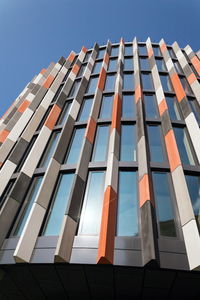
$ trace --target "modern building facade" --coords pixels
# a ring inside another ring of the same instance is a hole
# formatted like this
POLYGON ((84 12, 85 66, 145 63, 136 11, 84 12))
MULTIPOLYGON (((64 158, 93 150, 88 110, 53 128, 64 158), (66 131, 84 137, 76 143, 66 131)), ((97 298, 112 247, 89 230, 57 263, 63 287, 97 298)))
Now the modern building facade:
POLYGON ((194 53, 190 46, 181 49, 176 42, 169 46, 162 40, 158 43, 152 43, 149 37, 145 43, 135 39, 131 42, 108 43, 103 46, 94 45, 92 49, 82 48, 79 54, 71 52, 67 59, 61 57, 59 61, 42 70, 25 88, 0 121, 0 274, 0 299, 100 299, 108 297, 112 299, 145 299, 152 296, 166 299, 182 295, 186 297, 200 296, 200 235, 200 88, 200 52, 194 53))

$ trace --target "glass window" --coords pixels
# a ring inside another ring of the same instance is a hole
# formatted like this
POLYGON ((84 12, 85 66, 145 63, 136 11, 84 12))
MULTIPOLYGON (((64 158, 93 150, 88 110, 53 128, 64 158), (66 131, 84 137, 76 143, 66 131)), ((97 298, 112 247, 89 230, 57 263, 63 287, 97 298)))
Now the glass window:
POLYGON ((69 97, 74 97, 78 90, 80 85, 81 80, 79 79, 77 80, 75 80, 71 90, 69 94, 69 97))
POLYGON ((71 191, 73 180, 73 174, 61 174, 59 178, 58 182, 53 198, 51 205, 49 214, 44 228, 43 235, 48 236, 54 236, 59 235, 61 228, 64 215, 68 205, 70 193, 71 191))
POLYGON ((173 61, 174 65, 175 68, 178 73, 183 73, 180 65, 179 62, 175 61, 173 61))
POLYGON ((125 58, 124 61, 124 69, 127 70, 133 70, 133 58, 125 58))
POLYGON ((133 125, 122 125, 121 128, 121 147, 120 160, 123 161, 136 161, 136 139, 135 126, 133 125))
POLYGON ((159 74, 160 76, 160 78, 163 90, 166 91, 172 91, 172 88, 170 80, 168 75, 159 74))
POLYGON ((189 102, 188 100, 191 109, 194 114, 197 121, 198 122, 200 123, 200 109, 197 103, 196 99, 189 97, 188 98, 189 102))
POLYGON ((133 95, 129 95, 123 94, 122 109, 122 117, 125 118, 135 118, 135 104, 134 97, 133 95))
POLYGON ((158 117, 157 107, 156 100, 154 95, 144 95, 145 109, 146 118, 149 119, 147 118, 153 119, 157 119, 158 117))
POLYGON ((195 165, 195 161, 194 154, 192 150, 192 148, 187 132, 185 128, 174 127, 174 133, 175 135, 178 148, 182 163, 184 164, 195 165))
POLYGON ((89 83, 87 90, 87 93, 90 94, 94 94, 97 86, 98 78, 99 77, 91 77, 89 83))
POLYGON ((41 129, 43 126, 46 120, 49 115, 50 112, 52 108, 52 104, 50 107, 49 106, 43 117, 37 129, 37 130, 41 130, 41 129))
POLYGON ((112 47, 111 54, 111 56, 118 56, 119 51, 119 47, 117 45, 116 47, 112 47))
POLYGON ((104 57, 105 52, 105 48, 101 49, 99 49, 99 51, 97 55, 98 60, 99 59, 104 57))
POLYGON ((173 50, 173 49, 168 47, 168 51, 170 56, 172 59, 177 57, 175 55, 175 54, 173 50))
POLYGON ((104 191, 103 193, 104 183, 104 172, 92 171, 93 172, 89 172, 88 180, 87 182, 87 186, 83 203, 83 206, 80 221, 79 231, 79 235, 99 235, 100 230, 101 218, 101 214, 103 203, 103 199, 104 191))
POLYGON ((163 59, 157 59, 156 57, 156 64, 159 72, 160 71, 166 71, 166 67, 163 59))
POLYGON ((178 108, 178 102, 176 98, 177 97, 171 96, 166 96, 166 99, 165 97, 167 104, 169 113, 171 120, 181 120, 181 118, 178 108))
POLYGON ((117 236, 138 236, 139 228, 138 223, 138 210, 137 187, 137 183, 136 185, 137 179, 136 172, 120 171, 119 174, 119 186, 118 199, 117 222, 117 236))
POLYGON ((125 46, 125 54, 123 55, 133 55, 133 49, 131 45, 127 46, 129 45, 125 46))
POLYGON ((20 217, 17 221, 13 235, 14 236, 20 236, 21 234, 28 217, 31 210, 32 206, 34 202, 39 189, 42 181, 43 176, 39 176, 34 178, 30 187, 27 195, 24 201, 23 206, 21 210, 22 213, 20 217))
POLYGON ((200 231, 200 176, 186 175, 186 180, 190 197, 192 204, 192 205, 194 212, 195 217, 199 231, 200 231))
POLYGON ((152 49, 153 47, 154 56, 160 56, 161 54, 159 46, 153 46, 152 49))
POLYGON ((154 90, 152 79, 152 77, 150 73, 147 74, 143 73, 142 72, 142 77, 143 89, 148 90, 154 90))
POLYGON ((145 45, 139 45, 138 50, 139 48, 139 54, 142 55, 147 55, 147 50, 145 45))
POLYGON ((166 173, 154 172, 153 173, 153 181, 154 195, 156 203, 157 211, 157 218, 159 223, 160 235, 165 236, 172 237, 176 237, 176 231, 174 218, 174 214, 172 206, 172 202, 173 202, 171 198, 169 187, 168 175, 166 173))
POLYGON ((97 162, 100 161, 106 161, 107 157, 108 144, 109 134, 109 126, 105 125, 101 125, 97 127, 97 131, 96 136, 93 153, 92 160, 97 162))
POLYGON ((92 73, 100 73, 101 68, 102 64, 102 61, 99 61, 95 63, 92 73))
POLYGON ((57 132, 53 132, 50 139, 48 144, 42 156, 42 158, 39 163, 38 166, 38 167, 42 168, 40 167, 44 167, 46 168, 48 166, 49 162, 53 155, 55 150, 56 144, 57 146, 58 139, 60 135, 60 132, 56 131, 57 132))
POLYGON ((62 111, 60 115, 56 124, 57 125, 63 125, 65 121, 66 120, 69 113, 70 108, 72 103, 72 101, 66 101, 63 108, 62 107, 62 111))
POLYGON ((151 161, 156 162, 162 162, 164 161, 163 146, 162 148, 161 135, 160 126, 149 125, 148 128, 148 133, 150 152, 150 157, 151 161))
POLYGON ((100 118, 103 119, 111 119, 112 115, 113 99, 113 95, 111 96, 103 96, 101 109, 100 114, 100 118))
POLYGON ((89 117, 93 101, 93 97, 89 98, 85 98, 82 105, 80 113, 78 120, 84 122, 82 121, 87 121, 89 117))
POLYGON ((179 76, 179 77, 181 81, 181 83, 184 89, 186 94, 193 94, 193 93, 185 77, 183 77, 179 76))
POLYGON ((115 88, 115 75, 107 75, 106 80, 105 87, 105 91, 113 91, 115 88))
POLYGON ((117 59, 110 59, 109 64, 108 71, 116 71, 117 67, 117 59))
POLYGON ((148 58, 140 58, 140 66, 141 70, 149 70, 149 63, 148 58))
POLYGON ((86 64, 82 64, 78 73, 79 78, 81 76, 82 76, 86 68, 86 64))
POLYGON ((123 89, 126 90, 134 90, 134 80, 133 73, 129 74, 124 74, 123 85, 123 89))
POLYGON ((15 173, 20 171, 29 154, 38 136, 36 135, 34 135, 29 144, 28 147, 24 153, 19 164, 18 164, 16 169, 15 172, 15 173))
POLYGON ((87 52, 84 58, 84 62, 88 61, 90 57, 91 53, 91 51, 87 52))
POLYGON ((3 193, 0 197, 0 207, 1 207, 10 193, 11 190, 14 185, 15 181, 16 180, 10 180, 7 185, 3 193))
POLYGON ((73 136, 71 140, 71 144, 67 153, 66 157, 64 161, 64 164, 76 164, 79 158, 80 153, 83 141, 84 134, 85 130, 85 128, 78 128, 74 130, 73 136))

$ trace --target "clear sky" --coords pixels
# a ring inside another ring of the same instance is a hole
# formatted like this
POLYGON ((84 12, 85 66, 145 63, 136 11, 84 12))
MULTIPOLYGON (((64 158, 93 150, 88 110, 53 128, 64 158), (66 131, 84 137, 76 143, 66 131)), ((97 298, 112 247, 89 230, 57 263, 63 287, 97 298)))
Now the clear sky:
POLYGON ((152 41, 157 42, 163 37, 167 43, 172 44, 175 40, 179 43, 180 47, 184 47, 188 44, 196 51, 200 49, 199 28, 200 0, 82 0, 0 0, 0 102, 0 116, 4 113, 9 106, 15 99, 28 82, 43 68, 47 67, 51 61, 56 62, 62 56, 67 57, 71 49, 78 53, 83 45, 90 49, 96 41, 101 45, 106 43, 109 38, 113 42, 118 42, 121 37, 130 42, 136 35, 139 41, 145 41, 149 35, 152 41))

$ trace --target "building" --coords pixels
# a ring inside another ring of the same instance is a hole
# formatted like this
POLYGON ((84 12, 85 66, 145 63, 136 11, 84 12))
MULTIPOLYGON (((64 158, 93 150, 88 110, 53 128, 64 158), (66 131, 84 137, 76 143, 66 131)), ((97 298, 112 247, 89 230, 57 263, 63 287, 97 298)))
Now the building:
POLYGON ((30 82, 1 119, 0 128, 0 196, 0 299, 108 299, 146 299, 152 296, 156 299, 171 299, 178 296, 190 298, 200 296, 200 239, 199 235, 200 217, 200 129, 200 53, 193 52, 189 45, 181 50, 176 41, 171 47, 163 41, 153 44, 149 38, 142 43, 136 41, 125 43, 122 38, 119 43, 100 46, 96 44, 88 51, 84 46, 78 55, 72 52, 66 60, 63 56, 56 64, 52 63, 30 82))

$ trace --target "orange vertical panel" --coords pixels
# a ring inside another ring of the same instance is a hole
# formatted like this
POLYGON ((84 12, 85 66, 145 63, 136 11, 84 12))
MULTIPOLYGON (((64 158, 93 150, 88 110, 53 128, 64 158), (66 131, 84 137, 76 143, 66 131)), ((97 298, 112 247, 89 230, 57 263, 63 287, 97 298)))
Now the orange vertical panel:
POLYGON ((7 130, 6 129, 2 130, 2 132, 0 134, 0 142, 3 143, 7 137, 10 132, 7 130))
POLYGON ((150 197, 149 181, 148 174, 145 174, 141 179, 139 182, 139 197, 140 207, 144 206, 143 205, 146 201, 151 200, 150 197))
POLYGON ((165 99, 163 99, 158 106, 160 115, 161 117, 163 113, 168 109, 167 104, 165 99))
POLYGON ((77 64, 75 64, 72 69, 72 71, 76 76, 80 68, 77 64))
POLYGON ((192 63, 198 73, 199 77, 200 75, 200 61, 199 60, 195 55, 191 60, 192 63))
POLYGON ((173 130, 172 129, 166 134, 165 139, 166 146, 169 162, 171 171, 175 170, 181 163, 181 162, 177 146, 173 130))
POLYGON ((104 196, 104 200, 102 213, 101 230, 100 229, 99 245, 97 261, 97 263, 102 264, 112 264, 113 262, 114 248, 115 230, 116 210, 116 205, 117 195, 116 193, 111 186, 108 186, 105 192, 104 196))
POLYGON ((98 82, 98 85, 97 85, 101 92, 102 90, 102 93, 104 88, 106 76, 106 70, 103 68, 102 67, 100 74, 98 82))
POLYGON ((140 99, 142 94, 141 87, 142 86, 138 85, 135 90, 135 102, 137 103, 139 99, 140 99))
POLYGON ((122 106, 122 102, 121 98, 119 94, 115 94, 114 99, 113 107, 112 120, 111 128, 116 128, 116 129, 120 135, 120 124, 121 116, 122 106))
POLYGON ((49 75, 43 85, 43 87, 48 88, 50 87, 54 79, 55 78, 51 75, 49 75))
POLYGON ((190 85, 196 80, 196 77, 194 73, 191 73, 187 78, 188 81, 190 85))
POLYGON ((85 138, 87 138, 91 144, 93 144, 96 127, 96 123, 95 120, 91 117, 90 117, 88 122, 85 134, 85 138))
POLYGON ((52 109, 44 125, 50 129, 51 130, 53 130, 55 124, 58 118, 61 111, 60 107, 59 106, 55 104, 52 109))
POLYGON ((172 84, 176 94, 178 101, 181 102, 182 100, 186 95, 181 83, 181 82, 177 74, 178 73, 174 73, 171 77, 172 84))
POLYGON ((22 113, 23 113, 28 106, 29 106, 30 102, 28 100, 24 100, 20 106, 19 105, 18 111, 22 113))

